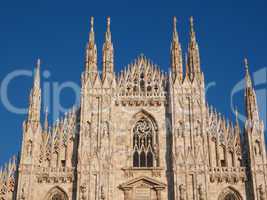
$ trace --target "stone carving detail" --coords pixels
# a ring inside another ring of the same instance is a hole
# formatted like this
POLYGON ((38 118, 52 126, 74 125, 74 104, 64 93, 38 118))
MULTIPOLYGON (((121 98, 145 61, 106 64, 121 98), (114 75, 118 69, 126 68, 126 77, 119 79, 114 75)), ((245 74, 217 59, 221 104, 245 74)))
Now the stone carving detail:
POLYGON ((246 195, 251 194, 260 200, 266 200, 266 180, 267 173, 266 144, 264 136, 264 125, 259 116, 256 95, 249 73, 247 60, 245 63, 246 72, 245 83, 245 102, 247 118, 244 129, 240 127, 237 113, 235 123, 230 122, 222 115, 206 103, 205 83, 200 61, 199 49, 192 17, 190 21, 190 36, 185 63, 182 59, 183 53, 176 28, 176 18, 174 19, 173 34, 171 45, 171 70, 169 74, 162 72, 159 67, 142 54, 120 73, 114 73, 114 52, 111 34, 110 18, 108 18, 105 40, 102 50, 102 62, 98 62, 97 49, 92 18, 88 44, 86 45, 85 70, 81 77, 81 101, 77 108, 73 108, 58 120, 49 125, 47 111, 43 125, 41 114, 42 108, 40 59, 38 60, 34 76, 34 83, 30 95, 28 116, 23 125, 23 138, 20 161, 11 160, 4 168, 0 168, 0 200, 77 200, 123 200, 128 200, 149 198, 160 200, 189 200, 193 199, 202 200, 210 199, 219 200, 237 200, 250 199, 246 195), (258 188, 247 187, 249 180, 257 184, 258 188), (101 64, 104 73, 98 72, 101 64))
POLYGON ((198 188, 198 190, 199 200, 205 200, 205 196, 204 198, 205 194, 204 193, 202 184, 200 184, 198 188))
POLYGON ((138 120, 135 125, 133 129, 133 151, 134 149, 133 156, 133 161, 134 167, 152 167, 154 166, 155 154, 154 150, 155 136, 153 125, 148 119, 144 118, 143 118, 139 120, 138 120))
POLYGON ((87 188, 85 183, 81 185, 80 188, 81 195, 80 199, 82 200, 86 200, 87 197, 86 196, 87 188))
POLYGON ((260 185, 258 189, 259 190, 259 194, 260 200, 265 200, 266 198, 265 197, 266 195, 262 185, 260 185))
POLYGON ((186 190, 184 185, 182 183, 179 187, 180 195, 180 200, 185 200, 186 198, 186 190))

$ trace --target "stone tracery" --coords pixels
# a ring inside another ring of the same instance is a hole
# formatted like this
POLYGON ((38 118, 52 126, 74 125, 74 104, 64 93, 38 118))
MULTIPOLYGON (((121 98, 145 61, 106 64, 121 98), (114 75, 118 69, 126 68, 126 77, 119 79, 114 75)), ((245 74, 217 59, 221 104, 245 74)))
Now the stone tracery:
POLYGON ((136 167, 152 167, 154 166, 155 154, 154 148, 155 142, 155 131, 153 125, 149 119, 145 118, 141 118, 141 119, 137 121, 133 129, 133 166, 136 167))

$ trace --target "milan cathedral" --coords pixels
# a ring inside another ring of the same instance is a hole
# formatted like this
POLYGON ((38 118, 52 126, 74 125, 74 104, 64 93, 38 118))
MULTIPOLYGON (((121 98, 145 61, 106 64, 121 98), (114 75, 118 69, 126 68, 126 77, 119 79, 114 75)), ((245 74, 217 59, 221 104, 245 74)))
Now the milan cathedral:
POLYGON ((240 127, 237 113, 235 122, 230 122, 206 102, 204 75, 201 68, 199 49, 192 17, 190 20, 189 42, 186 57, 183 56, 176 25, 176 18, 174 18, 170 52, 170 74, 162 72, 158 66, 142 55, 135 60, 119 73, 114 72, 114 50, 110 26, 110 18, 107 19, 107 27, 102 51, 101 74, 98 60, 93 18, 91 18, 91 26, 85 55, 84 71, 81 78, 80 106, 72 109, 51 127, 48 122, 46 113, 44 122, 41 122, 41 96, 40 59, 36 65, 33 87, 30 94, 28 116, 23 124, 21 148, 18 158, 13 157, 7 165, 0 169, 0 200, 189 200, 267 200, 267 168, 263 121, 259 117, 256 95, 249 72, 247 59, 244 63, 245 73, 245 98, 246 121, 244 127, 240 127))

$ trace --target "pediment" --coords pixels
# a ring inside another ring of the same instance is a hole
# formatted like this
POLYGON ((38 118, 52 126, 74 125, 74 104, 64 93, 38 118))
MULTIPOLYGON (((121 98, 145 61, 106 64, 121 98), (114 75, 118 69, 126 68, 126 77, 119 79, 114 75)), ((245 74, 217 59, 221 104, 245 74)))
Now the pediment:
POLYGON ((164 189, 166 186, 166 184, 162 183, 157 180, 144 176, 143 176, 131 180, 127 182, 120 185, 119 188, 123 190, 133 188, 140 187, 147 188, 151 188, 164 189))

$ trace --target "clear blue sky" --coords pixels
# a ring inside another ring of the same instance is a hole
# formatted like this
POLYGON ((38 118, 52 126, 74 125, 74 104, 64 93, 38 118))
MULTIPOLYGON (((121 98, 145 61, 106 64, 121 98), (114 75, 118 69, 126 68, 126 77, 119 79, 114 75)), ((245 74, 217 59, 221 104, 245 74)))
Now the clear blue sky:
MULTIPOLYGON (((195 27, 200 49, 202 68, 205 74, 206 82, 216 81, 216 86, 208 91, 207 97, 209 103, 213 105, 228 118, 232 119, 233 115, 230 108, 230 94, 235 84, 239 82, 244 75, 242 61, 245 56, 249 59, 251 73, 267 66, 266 54, 267 50, 267 2, 263 0, 249 1, 245 0, 201 1, 180 0, 170 1, 120 0, 106 1, 94 0, 81 1, 29 0, 25 1, 14 0, 10 1, 1 1, 0 10, 0 84, 7 74, 17 69, 33 69, 36 58, 40 57, 42 61, 42 70, 47 69, 51 71, 52 75, 48 81, 57 81, 61 83, 68 81, 80 82, 80 75, 83 69, 84 53, 84 48, 88 37, 89 23, 90 16, 95 16, 95 29, 98 49, 100 57, 106 24, 105 20, 106 16, 111 16, 111 27, 115 53, 115 67, 117 71, 129 63, 142 52, 167 72, 169 65, 169 53, 172 28, 172 17, 177 15, 180 39, 182 43, 183 51, 187 48, 189 25, 189 16, 193 15, 195 19, 195 27)), ((9 157, 19 151, 22 132, 22 123, 26 116, 13 114, 6 110, 5 106, 0 101, 0 164, 7 161, 9 157)), ((32 80, 28 76, 14 80, 8 91, 12 103, 18 106, 24 107, 28 105, 29 91, 32 85, 32 80)), ((62 100, 66 106, 71 106, 73 102, 72 92, 66 90, 62 96, 62 100)), ((243 93, 241 92, 235 95, 235 103, 242 112, 243 93)), ((260 87, 266 91, 266 83, 260 87)))

